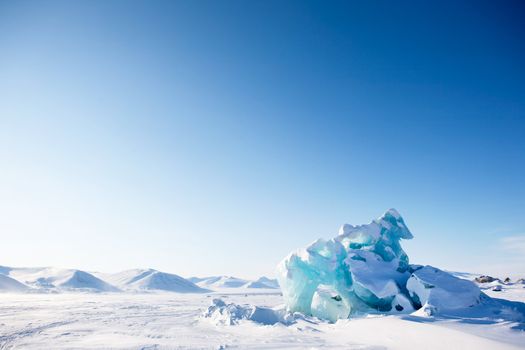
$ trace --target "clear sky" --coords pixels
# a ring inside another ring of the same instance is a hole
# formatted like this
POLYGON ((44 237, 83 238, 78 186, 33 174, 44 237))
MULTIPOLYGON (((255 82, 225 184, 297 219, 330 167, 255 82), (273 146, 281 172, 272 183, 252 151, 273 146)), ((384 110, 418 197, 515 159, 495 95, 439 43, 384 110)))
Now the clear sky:
POLYGON ((151 267, 185 276, 227 274, 248 277, 273 274, 276 263, 288 253, 320 237, 332 238, 342 223, 365 224, 392 206, 401 213, 416 239, 403 244, 412 261, 454 270, 507 275, 525 273, 525 7, 521 1, 342 1, 0 1, 0 264, 18 266, 59 266, 111 272, 134 267, 151 267))

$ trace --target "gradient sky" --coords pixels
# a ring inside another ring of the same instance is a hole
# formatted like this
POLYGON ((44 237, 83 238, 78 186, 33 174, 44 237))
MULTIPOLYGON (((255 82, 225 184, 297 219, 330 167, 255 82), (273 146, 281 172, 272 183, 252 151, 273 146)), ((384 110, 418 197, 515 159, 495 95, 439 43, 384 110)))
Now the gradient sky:
POLYGON ((365 224, 392 206, 401 213, 416 239, 403 244, 412 262, 430 264, 446 269, 506 275, 525 275, 525 7, 521 1, 420 1, 408 2, 374 1, 0 1, 0 265, 70 267, 111 272, 134 267, 151 267, 185 276, 227 274, 249 277, 273 275, 275 264, 288 253, 320 237, 332 238, 342 223, 365 224))

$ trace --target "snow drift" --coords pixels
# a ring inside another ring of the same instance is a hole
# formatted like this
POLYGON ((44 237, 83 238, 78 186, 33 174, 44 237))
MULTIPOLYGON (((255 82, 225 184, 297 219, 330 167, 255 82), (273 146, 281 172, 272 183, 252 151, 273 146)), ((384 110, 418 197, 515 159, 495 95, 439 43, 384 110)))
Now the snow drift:
POLYGON ((400 245, 400 240, 414 238, 403 219, 395 209, 390 209, 381 217, 366 225, 355 226, 346 224, 341 227, 338 236, 329 240, 319 239, 306 248, 290 254, 278 265, 278 279, 288 311, 302 313, 331 321, 346 318, 353 314, 374 313, 409 313, 424 306, 430 312, 468 307, 478 303, 480 299, 480 290, 473 282, 462 280, 445 272, 431 267, 411 266, 407 255, 400 245))
POLYGON ((210 306, 205 311, 202 315, 202 317, 210 319, 215 325, 235 325, 244 320, 248 320, 265 325, 272 325, 278 323, 287 323, 283 317, 283 313, 270 308, 257 306, 248 304, 242 305, 231 303, 227 304, 221 299, 213 299, 210 306))

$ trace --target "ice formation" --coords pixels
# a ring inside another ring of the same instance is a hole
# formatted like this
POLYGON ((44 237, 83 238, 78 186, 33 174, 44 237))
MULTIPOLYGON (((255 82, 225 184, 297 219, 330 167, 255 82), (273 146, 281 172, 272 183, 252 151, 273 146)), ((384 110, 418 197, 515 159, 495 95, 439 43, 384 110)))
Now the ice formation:
POLYGON ((426 303, 435 307, 454 306, 441 302, 440 298, 457 292, 465 298, 467 304, 479 297, 480 291, 472 282, 461 280, 441 271, 433 275, 428 271, 432 267, 410 266, 408 257, 400 245, 400 240, 414 238, 396 209, 390 209, 382 216, 366 225, 354 226, 346 224, 341 227, 338 236, 329 240, 319 239, 306 248, 290 254, 278 265, 278 278, 288 311, 302 313, 331 321, 347 317, 352 314, 378 312, 405 313, 413 311, 426 303), (430 292, 424 284, 440 287, 430 292))

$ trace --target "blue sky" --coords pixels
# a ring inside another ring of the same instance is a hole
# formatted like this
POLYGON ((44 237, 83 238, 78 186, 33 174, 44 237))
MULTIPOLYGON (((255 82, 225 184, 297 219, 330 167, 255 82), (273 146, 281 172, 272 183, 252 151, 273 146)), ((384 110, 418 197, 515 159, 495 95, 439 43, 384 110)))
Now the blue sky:
POLYGON ((413 263, 427 263, 446 269, 502 274, 525 274, 525 64, 525 6, 518 1, 427 2, 213 1, 0 1, 0 254, 3 265, 28 266, 54 265, 108 271, 149 266, 183 275, 231 274, 247 277, 273 274, 274 265, 287 253, 320 237, 331 238, 342 223, 367 223, 392 206, 402 214, 416 239, 403 244, 413 263))

